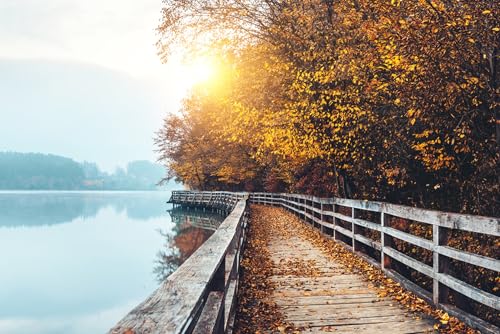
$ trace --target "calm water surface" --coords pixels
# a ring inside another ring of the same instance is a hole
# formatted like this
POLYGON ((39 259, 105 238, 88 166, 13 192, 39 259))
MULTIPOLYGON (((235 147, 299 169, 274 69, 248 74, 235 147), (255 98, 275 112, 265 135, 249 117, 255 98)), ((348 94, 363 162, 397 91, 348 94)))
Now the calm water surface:
POLYGON ((173 211, 165 202, 171 197, 169 192, 0 192, 0 334, 28 334, 32 333, 51 334, 104 333, 133 308, 157 288, 160 281, 174 270, 212 234, 221 218, 215 215, 198 212, 173 211))

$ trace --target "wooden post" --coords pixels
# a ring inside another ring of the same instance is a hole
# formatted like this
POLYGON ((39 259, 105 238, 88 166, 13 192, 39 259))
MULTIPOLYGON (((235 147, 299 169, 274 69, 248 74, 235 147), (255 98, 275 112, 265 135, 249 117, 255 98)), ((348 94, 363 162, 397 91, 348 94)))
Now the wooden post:
POLYGON ((305 220, 303 221, 307 223, 306 215, 305 212, 306 214, 306 209, 305 207, 306 203, 306 199, 304 198, 302 202, 302 206, 303 218, 301 219, 305 220))
MULTIPOLYGON (((352 245, 353 251, 357 251, 358 249, 358 244, 355 238, 355 235, 358 234, 359 230, 358 224, 357 226, 354 222, 354 220, 351 225, 352 235, 352 245)), ((356 209, 353 207, 351 207, 352 214, 351 215, 352 219, 355 219, 357 215, 356 209)))
MULTIPOLYGON (((434 250, 433 255, 433 271, 435 276, 433 279, 433 301, 436 306, 440 303, 447 303, 448 300, 449 288, 445 285, 439 282, 436 277, 438 273, 447 273, 449 269, 449 259, 445 256, 441 255, 434 250)), ((449 233, 447 229, 443 227, 437 225, 433 225, 433 239, 434 247, 441 246, 445 246, 447 243, 449 233)))
POLYGON ((392 247, 392 237, 389 235, 384 233, 384 228, 388 225, 389 221, 389 216, 385 213, 382 210, 381 215, 381 265, 382 269, 390 269, 391 267, 391 263, 392 259, 389 256, 385 255, 384 248, 388 247, 392 247))
MULTIPOLYGON (((333 229, 333 236, 334 240, 337 240, 337 233, 335 228, 337 225, 337 218, 335 217, 334 216, 332 222, 334 226, 333 229)), ((332 209, 334 213, 337 212, 338 209, 336 204, 334 202, 332 205, 332 209)))
POLYGON ((301 203, 302 199, 300 198, 296 198, 296 209, 299 211, 296 213, 298 218, 302 219, 301 208, 301 203))
MULTIPOLYGON (((322 200, 320 203, 320 209, 321 211, 320 216, 320 220, 323 224, 324 223, 324 219, 323 210, 324 208, 322 200)), ((324 231, 324 226, 325 225, 321 224, 320 229, 320 230, 323 235, 324 231)))

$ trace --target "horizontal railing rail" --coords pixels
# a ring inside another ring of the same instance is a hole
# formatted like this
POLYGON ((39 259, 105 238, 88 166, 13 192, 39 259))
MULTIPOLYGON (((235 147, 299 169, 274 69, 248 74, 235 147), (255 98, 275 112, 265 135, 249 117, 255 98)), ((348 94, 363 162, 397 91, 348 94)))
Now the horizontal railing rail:
POLYGON ((481 304, 500 311, 500 297, 467 283, 452 275, 449 269, 450 259, 471 265, 500 272, 500 260, 460 250, 446 245, 452 231, 472 232, 497 238, 500 236, 500 219, 496 218, 441 212, 379 202, 334 198, 321 198, 307 195, 272 193, 250 193, 250 202, 284 207, 322 232, 332 237, 383 270, 389 276, 424 299, 485 333, 500 333, 499 328, 448 303, 449 288, 481 304), (403 276, 391 267, 393 259, 432 279, 433 285, 432 294, 403 276), (432 227, 432 239, 427 239, 390 226, 389 221, 391 217, 417 222, 432 227), (397 250, 393 243, 397 239, 432 252, 432 265, 426 264, 397 250), (363 246, 380 252, 380 261, 359 251, 363 246), (377 240, 361 233, 361 229, 372 231, 381 238, 377 240), (362 212, 377 216, 378 221, 360 218, 362 212))
POLYGON ((173 273, 162 284, 156 291, 121 320, 109 333, 198 333, 202 334, 215 333, 225 333, 231 331, 234 320, 237 293, 239 282, 239 266, 245 239, 248 216, 248 194, 244 193, 212 192, 197 192, 184 191, 172 193, 172 197, 169 202, 184 205, 196 205, 226 209, 230 213, 210 238, 173 273))

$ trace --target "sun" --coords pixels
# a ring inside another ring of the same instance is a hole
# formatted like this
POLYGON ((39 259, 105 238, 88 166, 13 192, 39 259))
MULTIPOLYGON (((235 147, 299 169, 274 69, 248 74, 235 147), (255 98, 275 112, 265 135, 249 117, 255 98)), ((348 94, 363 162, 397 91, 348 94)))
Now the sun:
POLYGON ((184 89, 190 89, 197 85, 206 83, 215 77, 215 67, 214 62, 211 58, 205 57, 199 57, 194 59, 184 60, 179 59, 171 63, 171 73, 175 79, 175 85, 184 89))
POLYGON ((192 64, 187 64, 186 70, 188 77, 189 75, 188 81, 189 80, 194 84, 202 83, 206 82, 210 80, 214 73, 214 67, 210 59, 204 58, 198 58, 192 64))
POLYGON ((165 74, 164 80, 163 81, 166 88, 176 96, 186 96, 190 90, 197 86, 204 85, 211 83, 216 84, 219 80, 222 74, 215 57, 203 56, 187 59, 185 57, 177 56, 171 58, 166 64, 163 70, 165 74))

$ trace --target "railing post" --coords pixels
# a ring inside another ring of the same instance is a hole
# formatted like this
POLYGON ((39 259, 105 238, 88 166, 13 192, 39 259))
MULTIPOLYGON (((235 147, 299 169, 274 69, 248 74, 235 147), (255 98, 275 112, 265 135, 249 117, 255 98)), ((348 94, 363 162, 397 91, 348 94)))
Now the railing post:
POLYGON ((382 210, 381 215, 381 265, 382 269, 388 269, 391 267, 391 263, 392 259, 389 256, 385 255, 384 248, 393 246, 392 245, 392 237, 384 232, 385 228, 388 224, 389 220, 389 216, 384 212, 382 210))
MULTIPOLYGON (((323 210, 324 209, 323 202, 324 201, 320 200, 320 212, 321 210, 320 216, 320 220, 323 224, 324 223, 324 219, 323 210)), ((320 229, 320 230, 323 235, 324 231, 324 226, 325 225, 321 224, 320 229)))
POLYGON ((302 216, 303 221, 307 223, 306 216, 306 207, 305 209, 306 204, 306 200, 304 197, 301 202, 302 202, 302 214, 303 218, 302 216))
POLYGON ((439 273, 447 273, 449 269, 449 260, 446 256, 440 255, 437 251, 437 247, 442 245, 446 245, 447 243, 449 233, 447 229, 443 227, 437 225, 433 225, 433 241, 434 245, 433 256, 433 271, 434 275, 433 280, 433 300, 434 304, 438 305, 440 303, 447 303, 448 299, 449 289, 446 285, 443 284, 438 281, 437 277, 439 273))
POLYGON ((358 244, 356 241, 355 235, 359 232, 359 228, 354 222, 355 217, 356 219, 357 214, 356 209, 353 207, 351 207, 352 214, 351 215, 351 216, 353 220, 351 225, 352 235, 352 245, 353 251, 357 251, 358 249, 358 244))
MULTIPOLYGON (((333 227, 333 239, 336 240, 337 240, 337 233, 336 229, 337 223, 337 219, 334 215, 333 218, 332 222, 334 226, 333 227)), ((337 204, 335 202, 335 198, 332 205, 333 214, 334 213, 336 213, 338 209, 337 204)))

